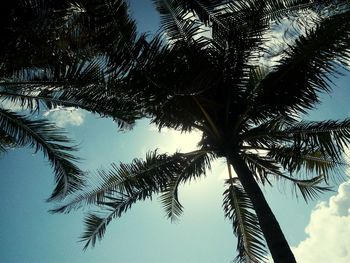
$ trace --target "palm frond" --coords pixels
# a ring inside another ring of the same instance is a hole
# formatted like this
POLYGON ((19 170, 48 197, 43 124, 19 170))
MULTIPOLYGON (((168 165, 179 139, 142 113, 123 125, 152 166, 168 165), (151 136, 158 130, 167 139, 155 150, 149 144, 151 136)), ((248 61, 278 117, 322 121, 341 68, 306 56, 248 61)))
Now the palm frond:
POLYGON ((261 82, 259 96, 257 96, 255 111, 259 116, 264 116, 266 111, 272 111, 278 114, 282 114, 299 112, 303 113, 312 108, 319 100, 318 93, 330 90, 330 74, 337 74, 337 66, 341 63, 346 63, 349 59, 350 33, 349 28, 350 22, 350 12, 346 12, 324 19, 315 27, 308 30, 305 35, 301 35, 290 48, 286 50, 279 63, 271 73, 261 82))
POLYGON ((75 65, 73 69, 67 68, 68 73, 71 77, 63 77, 62 81, 56 80, 54 76, 50 73, 41 74, 40 77, 26 76, 20 76, 20 81, 13 79, 6 81, 0 82, 0 100, 6 100, 16 104, 22 106, 23 110, 28 110, 31 112, 39 112, 40 109, 52 109, 59 106, 81 108, 93 113, 97 113, 103 117, 112 117, 117 123, 120 128, 131 128, 135 120, 143 116, 139 103, 134 99, 135 95, 126 93, 123 89, 125 85, 120 81, 110 78, 104 79, 100 66, 92 62, 92 63, 75 65))
POLYGON ((148 153, 145 160, 136 159, 130 164, 121 163, 119 166, 112 164, 112 169, 108 171, 101 170, 98 173, 100 180, 92 190, 76 192, 71 200, 67 204, 52 210, 53 213, 67 213, 84 205, 96 205, 104 210, 104 218, 95 214, 89 214, 85 220, 86 230, 82 237, 82 241, 86 241, 85 250, 90 244, 94 246, 97 239, 101 239, 105 231, 106 227, 113 218, 119 217, 129 209, 136 202, 140 200, 150 199, 155 194, 160 193, 164 193, 160 198, 169 216, 173 218, 181 214, 182 207, 177 198, 177 188, 179 183, 187 181, 199 176, 204 173, 206 168, 210 167, 210 161, 206 152, 196 151, 192 153, 183 154, 177 153, 171 156, 164 154, 158 154, 156 150, 148 153))
MULTIPOLYGON (((321 4, 316 1, 300 0, 276 0, 270 1, 248 0, 239 0, 237 1, 227 1, 226 5, 222 5, 222 7, 217 9, 217 16, 218 22, 214 21, 213 30, 214 28, 214 37, 220 38, 226 34, 224 32, 229 30, 234 25, 239 31, 246 30, 253 32, 257 36, 262 36, 271 28, 272 24, 278 24, 283 19, 296 20, 294 19, 303 20, 311 19, 308 15, 312 8, 321 4), (299 13, 303 11, 306 15, 302 16, 299 13), (248 16, 251 19, 247 19, 248 16)), ((300 23, 304 21, 299 21, 300 23)))
POLYGON ((31 112, 39 111, 40 107, 43 106, 47 109, 51 109, 58 106, 72 106, 84 108, 83 105, 76 103, 77 98, 72 101, 71 97, 79 97, 83 90, 86 92, 87 87, 95 86, 101 92, 100 86, 105 84, 103 73, 104 63, 97 61, 76 61, 67 62, 63 65, 61 61, 48 65, 44 68, 25 68, 17 71, 7 76, 1 76, 0 80, 0 100, 8 100, 15 104, 22 106, 23 110, 28 110, 31 112))
POLYGON ((193 42, 198 35, 204 32, 201 28, 201 23, 198 22, 194 16, 193 18, 193 13, 188 12, 184 11, 183 7, 175 0, 166 0, 168 1, 160 0, 153 0, 154 3, 157 9, 160 14, 161 20, 161 25, 167 37, 172 42, 183 42, 189 44, 193 42))
POLYGON ((52 212, 59 213, 69 213, 70 211, 78 208, 85 204, 98 204, 105 201, 105 198, 126 194, 131 195, 136 191, 144 189, 146 191, 150 191, 150 193, 158 193, 165 190, 167 187, 169 182, 173 180, 175 176, 181 173, 186 165, 187 160, 182 158, 180 154, 169 156, 165 154, 158 154, 156 150, 148 153, 145 160, 138 159, 134 159, 130 164, 120 163, 120 165, 112 164, 111 170, 99 170, 97 173, 99 177, 99 181, 89 190, 77 193, 73 197, 67 204, 52 210, 52 212))
POLYGON ((331 121, 309 122, 301 122, 291 127, 288 127, 279 134, 283 136, 288 136, 292 141, 293 146, 296 148, 302 147, 306 149, 316 149, 320 151, 322 155, 330 158, 335 161, 341 161, 343 157, 342 155, 347 147, 350 141, 350 119, 346 119, 342 121, 331 121))
MULTIPOLYGON (((268 0, 264 1, 254 0, 239 0, 237 1, 227 1, 228 10, 225 15, 226 16, 238 19, 243 23, 247 23, 242 14, 242 10, 252 10, 260 5, 261 19, 268 23, 275 22, 279 23, 281 19, 287 19, 291 20, 298 19, 300 23, 305 23, 311 19, 312 21, 312 13, 317 14, 320 16, 324 16, 328 12, 328 17, 333 10, 338 14, 340 10, 349 8, 349 3, 347 0, 341 1, 336 0, 332 1, 321 1, 299 0, 268 0)), ((221 11, 220 7, 218 11, 221 11)))
POLYGON ((84 221, 86 229, 84 233, 81 237, 81 241, 86 243, 83 249, 86 250, 90 244, 90 242, 92 246, 94 246, 97 240, 101 240, 103 238, 106 228, 106 227, 112 219, 111 215, 104 218, 103 218, 98 215, 90 213, 85 217, 84 221))
MULTIPOLYGON (((325 176, 322 175, 306 180, 294 180, 293 182, 295 183, 295 187, 297 187, 305 201, 307 202, 311 200, 314 200, 319 197, 320 194, 325 192, 328 191, 332 191, 332 188, 327 186, 320 186, 319 184, 323 182, 324 181, 324 177, 325 176)), ((295 191, 296 193, 296 188, 295 191)))
POLYGON ((206 25, 207 25, 212 22, 220 23, 219 19, 215 16, 216 10, 219 9, 226 7, 226 4, 227 0, 176 0, 175 2, 183 8, 184 12, 191 12, 195 14, 201 22, 202 22, 206 25))
POLYGON ((237 262, 262 262, 266 261, 267 252, 263 235, 256 215, 255 215, 253 206, 248 196, 236 177, 231 180, 227 180, 228 187, 224 194, 223 206, 226 217, 232 221, 234 233, 238 239, 238 246, 237 244, 238 255, 234 261, 237 262))
POLYGON ((206 170, 210 168, 210 163, 212 159, 206 151, 196 151, 192 153, 183 154, 182 157, 185 161, 181 173, 175 175, 171 180, 167 186, 165 190, 162 191, 162 195, 160 196, 160 200, 166 213, 167 217, 171 219, 171 221, 176 221, 183 212, 183 207, 180 202, 178 198, 178 187, 183 184, 199 177, 206 174, 206 170))
POLYGON ((309 162, 313 157, 315 162, 317 158, 325 159, 323 161, 331 160, 341 164, 343 158, 343 154, 349 143, 350 137, 350 120, 346 119, 341 121, 336 121, 332 120, 326 121, 298 121, 294 119, 287 120, 278 118, 272 119, 243 133, 242 134, 242 140, 249 145, 253 149, 258 149, 271 150, 273 154, 279 154, 285 157, 279 156, 277 158, 288 158, 281 162, 286 166, 286 162, 293 161, 291 158, 296 158, 304 156, 308 156, 309 162), (280 143, 285 146, 276 146, 280 143))
POLYGON ((174 222, 182 215, 183 211, 183 206, 179 200, 178 195, 178 188, 181 181, 181 174, 179 177, 168 184, 168 187, 160 197, 160 200, 162 204, 165 211, 167 217, 173 222, 174 222))
POLYGON ((320 150, 316 148, 312 149, 302 148, 289 147, 285 146, 270 148, 267 155, 272 159, 281 164, 282 167, 291 174, 297 173, 302 169, 308 173, 315 173, 319 175, 322 174, 325 180, 329 180, 330 174, 335 173, 340 170, 340 168, 349 165, 344 162, 335 161, 329 156, 322 154, 320 150))
POLYGON ((3 132, 12 138, 18 146, 28 146, 34 148, 34 152, 42 151, 45 157, 47 157, 55 171, 55 176, 56 186, 49 200, 60 199, 75 191, 81 188, 83 184, 83 173, 73 162, 78 159, 69 153, 76 150, 76 147, 68 146, 66 144, 71 142, 65 135, 63 131, 59 129, 53 124, 45 120, 32 120, 22 115, 0 108, 0 126, 3 132))
POLYGON ((327 186, 321 185, 325 180, 325 178, 323 174, 320 175, 309 179, 302 180, 281 174, 280 173, 280 178, 282 178, 292 183, 293 189, 294 194, 295 193, 296 197, 298 197, 298 191, 300 192, 306 203, 307 202, 311 200, 314 200, 319 197, 319 195, 325 192, 329 191, 333 191, 331 187, 327 186))
POLYGON ((257 154, 252 153, 248 152, 244 152, 246 153, 242 153, 242 156, 245 160, 250 170, 253 174, 255 178, 259 181, 264 184, 266 180, 269 183, 268 175, 277 175, 281 174, 280 167, 274 162, 275 161, 267 156, 260 156, 257 154))
POLYGON ((50 87, 50 88, 66 86, 71 87, 80 87, 95 84, 100 84, 105 82, 104 75, 104 71, 107 69, 105 63, 102 57, 89 60, 82 60, 78 58, 65 61, 55 61, 41 67, 28 67, 19 69, 7 75, 2 75, 0 84, 2 89, 7 88, 21 86, 32 89, 36 87, 50 87))
MULTIPOLYGON (((292 115, 280 115, 267 117, 263 120, 259 120, 257 123, 255 119, 247 119, 245 123, 242 123, 243 127, 243 131, 240 135, 240 140, 244 141, 246 144, 257 147, 270 145, 269 144, 268 140, 273 141, 271 140, 272 136, 276 141, 278 138, 273 136, 282 130, 286 128, 296 124, 299 122, 296 115, 290 114, 292 115)), ((251 104, 250 108, 252 108, 254 104, 251 104)))
POLYGON ((14 148, 16 146, 16 142, 14 138, 13 138, 9 135, 0 127, 0 153, 4 153, 5 152, 10 148, 14 148))
POLYGON ((85 219, 85 230, 81 237, 81 241, 85 243, 84 250, 86 250, 89 245, 94 246, 97 240, 101 240, 103 237, 107 226, 113 218, 118 218, 130 208, 136 202, 140 200, 144 200, 151 197, 152 193, 152 189, 141 189, 143 190, 138 190, 132 193, 121 194, 118 196, 106 196, 105 201, 99 203, 99 205, 104 207, 105 211, 103 218, 95 213, 88 213, 85 219))

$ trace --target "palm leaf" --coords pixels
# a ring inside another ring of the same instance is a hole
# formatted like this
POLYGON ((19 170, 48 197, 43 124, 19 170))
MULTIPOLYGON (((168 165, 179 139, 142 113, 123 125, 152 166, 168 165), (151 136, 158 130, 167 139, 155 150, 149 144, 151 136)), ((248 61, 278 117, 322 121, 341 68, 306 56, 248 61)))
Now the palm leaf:
POLYGON ((81 241, 86 242, 85 247, 84 245, 84 250, 86 250, 90 244, 90 242, 93 247, 95 244, 97 239, 101 240, 103 237, 107 226, 111 220, 111 216, 107 216, 106 218, 101 218, 100 216, 93 214, 88 214, 84 220, 85 225, 86 229, 84 233, 81 237, 81 241))
POLYGON ((57 213, 69 213, 70 211, 78 208, 85 204, 98 204, 105 201, 106 196, 110 197, 127 194, 127 195, 131 195, 136 191, 144 189, 153 193, 158 193, 167 188, 168 184, 176 175, 181 173, 186 162, 178 153, 172 156, 164 154, 158 154, 156 150, 148 153, 145 160, 135 159, 129 164, 121 163, 120 165, 112 164, 112 168, 109 170, 102 170, 98 171, 99 180, 97 181, 96 186, 92 186, 92 189, 77 193, 73 197, 67 204, 51 211, 57 213))
POLYGON ((323 156, 329 156, 332 160, 337 161, 341 161, 343 152, 347 148, 350 141, 350 119, 346 119, 342 121, 331 121, 309 122, 301 122, 291 127, 287 128, 280 133, 276 133, 283 136, 288 136, 292 141, 292 143, 295 148, 302 147, 306 149, 318 149, 323 156))
POLYGON ((0 83, 0 99, 9 101, 21 106, 25 110, 32 112, 38 111, 42 108, 47 109, 52 109, 59 106, 81 108, 89 111, 93 113, 97 113, 104 117, 112 117, 117 123, 120 128, 131 128, 134 121, 142 116, 140 107, 131 94, 126 94, 121 87, 123 83, 103 75, 103 63, 95 62, 90 63, 84 63, 72 64, 72 68, 66 66, 66 72, 62 75, 63 80, 56 80, 53 73, 47 72, 42 74, 28 73, 30 75, 12 76, 12 80, 5 80, 0 83))
POLYGON ((97 173, 100 177, 100 181, 96 183, 97 187, 93 187, 90 191, 76 192, 71 200, 67 204, 52 210, 53 213, 67 213, 84 205, 97 205, 105 210, 104 217, 94 214, 89 214, 85 221, 86 229, 81 240, 86 242, 85 249, 90 245, 94 246, 96 240, 102 238, 106 227, 113 218, 119 217, 129 209, 137 201, 151 198, 154 194, 161 193, 165 193, 161 196, 161 200, 170 217, 174 218, 180 214, 182 208, 177 199, 177 184, 174 188, 174 183, 178 183, 187 181, 204 173, 206 168, 209 167, 209 159, 206 153, 196 151, 192 153, 184 154, 177 153, 171 156, 164 154, 158 154, 156 151, 148 153, 145 160, 136 159, 130 164, 126 164, 122 163, 118 166, 113 164, 111 170, 107 171, 102 170, 97 173))
POLYGON ((250 170, 253 174, 255 178, 259 181, 264 184, 266 180, 269 183, 268 175, 278 175, 281 173, 280 168, 279 166, 275 164, 274 160, 270 158, 267 156, 260 156, 257 154, 252 153, 248 152, 244 152, 246 153, 242 153, 242 156, 245 160, 250 170))
POLYGON ((130 208, 136 201, 143 200, 150 198, 152 194, 152 190, 148 189, 144 189, 142 190, 136 191, 131 194, 122 194, 118 197, 106 196, 105 201, 99 203, 100 206, 104 206, 105 210, 104 216, 102 217, 96 214, 90 213, 87 215, 84 221, 85 223, 85 230, 81 237, 81 241, 85 242, 84 249, 85 251, 89 245, 94 246, 97 240, 101 240, 103 237, 107 226, 113 218, 118 218, 130 208))
MULTIPOLYGON (((295 186, 296 187, 297 187, 305 201, 307 202, 310 200, 314 200, 319 197, 320 194, 327 191, 332 191, 332 188, 327 186, 320 186, 319 184, 323 182, 324 181, 324 177, 325 176, 322 175, 306 180, 294 180, 295 186)), ((296 188, 295 191, 296 193, 296 188)))
POLYGON ((64 145, 70 142, 70 141, 61 130, 57 129, 55 125, 44 120, 32 120, 22 115, 0 108, 0 126, 2 131, 13 139, 18 146, 28 146, 34 148, 34 152, 42 151, 45 157, 47 157, 55 171, 56 186, 50 198, 50 200, 62 198, 80 188, 83 184, 83 173, 73 162, 78 159, 69 153, 76 150, 75 147, 64 145))
POLYGON ((282 114, 288 113, 303 112, 311 108, 319 101, 318 92, 323 91, 329 91, 331 82, 329 78, 330 74, 337 74, 338 62, 344 63, 349 60, 350 32, 349 30, 350 12, 346 12, 323 20, 315 27, 307 31, 305 35, 301 35, 296 41, 295 44, 285 51, 280 62, 275 68, 261 83, 260 91, 256 101, 254 111, 259 116, 264 117, 266 111, 282 114))
POLYGON ((195 37, 204 32, 200 27, 201 25, 193 16, 193 14, 184 11, 183 7, 175 0, 166 0, 168 1, 160 0, 154 0, 154 3, 157 9, 160 14, 162 28, 171 42, 177 42, 175 41, 183 42, 189 44, 194 41, 195 37))
POLYGON ((4 153, 5 152, 10 148, 12 148, 16 146, 16 142, 14 138, 13 138, 0 128, 0 153, 4 153))
POLYGON ((325 181, 325 178, 323 174, 317 176, 310 179, 300 180, 301 179, 296 179, 292 177, 281 174, 279 176, 284 179, 292 183, 293 189, 294 194, 295 193, 296 197, 298 197, 298 191, 300 192, 306 203, 307 202, 311 200, 314 200, 319 197, 319 195, 327 191, 333 191, 331 187, 327 186, 325 186, 319 185, 325 181))
POLYGON ((196 151, 192 153, 183 154, 182 157, 186 159, 182 170, 179 174, 175 175, 169 183, 166 189, 161 193, 160 200, 166 213, 167 217, 171 219, 171 221, 176 221, 183 212, 183 207, 180 202, 178 198, 178 187, 182 184, 206 174, 206 169, 210 169, 210 163, 211 159, 206 151, 196 151))
POLYGON ((238 243, 237 247, 238 255, 235 259, 235 262, 262 262, 266 261, 266 255, 267 253, 263 234, 260 228, 259 222, 254 212, 254 209, 250 199, 239 182, 237 178, 234 178, 227 181, 228 188, 224 193, 224 198, 223 205, 225 216, 232 221, 234 233, 238 238, 238 243))
POLYGON ((333 173, 338 171, 342 166, 347 166, 348 164, 344 162, 334 161, 330 156, 326 156, 318 149, 303 149, 292 147, 282 147, 276 147, 269 149, 268 156, 276 161, 282 165, 283 169, 287 170, 291 174, 297 173, 303 168, 306 172, 315 173, 321 175, 321 173, 326 181, 329 177, 329 175, 333 173))
POLYGON ((176 0, 175 2, 183 8, 184 12, 191 12, 195 14, 198 18, 201 21, 206 25, 207 25, 211 22, 213 22, 220 23, 220 22, 215 15, 215 10, 219 8, 220 9, 224 8, 225 4, 226 4, 227 0, 176 0))
POLYGON ((291 157, 308 156, 311 162, 311 158, 316 158, 320 157, 326 160, 332 159, 333 161, 342 163, 342 155, 348 146, 350 138, 350 120, 346 119, 341 121, 336 121, 332 120, 328 121, 320 121, 316 122, 308 121, 301 122, 293 119, 286 121, 283 119, 273 119, 253 128, 242 134, 242 139, 252 148, 270 150, 274 153, 279 150, 276 146, 279 143, 284 143, 288 147, 281 146, 280 151, 281 154, 287 154, 291 157), (283 153, 283 148, 287 152, 283 153))

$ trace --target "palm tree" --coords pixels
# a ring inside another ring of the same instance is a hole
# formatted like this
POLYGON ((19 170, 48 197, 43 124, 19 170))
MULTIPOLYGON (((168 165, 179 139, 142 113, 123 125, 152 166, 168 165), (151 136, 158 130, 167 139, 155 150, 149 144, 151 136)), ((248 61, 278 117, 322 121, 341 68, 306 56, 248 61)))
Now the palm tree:
POLYGON ((161 129, 167 127, 187 132, 197 130, 203 133, 197 149, 189 153, 161 154, 156 151, 149 152, 144 160, 136 159, 129 164, 112 165, 109 171, 99 171, 100 182, 93 186, 73 195, 68 203, 52 211, 67 213, 82 206, 94 204, 106 210, 106 216, 90 212, 85 220, 86 230, 81 239, 86 242, 85 248, 102 238, 108 224, 128 210, 136 201, 151 198, 154 194, 159 194, 167 215, 174 221, 181 213, 183 208, 178 198, 178 186, 204 174, 214 159, 224 158, 227 162, 229 178, 226 182, 223 204, 225 214, 232 222, 234 232, 238 239, 238 251, 237 262, 260 262, 266 260, 267 246, 275 262, 296 262, 294 257, 275 217, 264 197, 258 184, 273 184, 275 180, 287 180, 308 200, 329 189, 328 183, 344 164, 343 154, 350 140, 350 120, 312 122, 302 121, 299 116, 308 112, 318 102, 320 92, 331 91, 330 75, 337 75, 338 67, 349 62, 350 34, 350 15, 348 1, 329 1, 325 4, 315 1, 230 1, 224 6, 211 5, 209 1, 154 0, 155 5, 160 13, 166 40, 162 42, 159 36, 145 45, 137 57, 132 57, 134 62, 123 77, 119 87, 132 94, 145 115, 161 129), (289 43, 271 68, 261 65, 259 60, 266 49, 266 43, 269 39, 268 33, 272 26, 287 17, 305 31, 294 32, 295 40, 289 43), (214 30, 212 38, 203 36, 204 25, 210 25, 214 30), (308 171, 307 176, 300 171, 308 171))
POLYGON ((4 153, 8 148, 28 146, 44 153, 54 169, 56 178, 56 186, 49 200, 62 198, 83 186, 83 172, 74 164, 78 159, 71 154, 76 148, 62 129, 56 127, 55 124, 44 119, 33 119, 33 115, 59 106, 80 108, 104 116, 112 116, 120 128, 129 128, 140 115, 137 104, 128 98, 132 96, 117 88, 119 81, 116 77, 123 75, 130 62, 130 55, 120 43, 120 36, 117 32, 121 29, 128 38, 123 37, 123 41, 137 51, 138 42, 143 42, 143 35, 137 39, 134 22, 130 20, 126 12, 126 6, 121 0, 107 5, 102 1, 73 1, 31 0, 29 1, 9 1, 2 10, 0 33, 3 37, 0 41, 1 46, 0 81, 0 137, 0 151, 4 153), (112 7, 118 7, 118 20, 105 12, 112 7), (10 109, 14 103, 20 106, 23 113, 17 113, 10 109), (110 97, 111 93, 121 95, 118 97, 110 97), (105 53, 109 53, 108 62, 105 58, 105 53), (107 65, 109 70, 113 69, 113 72, 107 72, 107 65), (100 40, 105 39, 108 43, 100 40))

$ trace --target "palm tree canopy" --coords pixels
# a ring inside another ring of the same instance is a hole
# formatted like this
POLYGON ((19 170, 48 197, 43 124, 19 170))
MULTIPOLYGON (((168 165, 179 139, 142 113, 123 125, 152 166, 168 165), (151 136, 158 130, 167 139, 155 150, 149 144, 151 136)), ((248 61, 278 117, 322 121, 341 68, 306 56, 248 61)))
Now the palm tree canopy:
POLYGON ((131 62, 129 48, 137 50, 143 41, 143 35, 137 38, 134 23, 127 15, 126 4, 122 1, 113 1, 108 4, 104 1, 87 1, 75 2, 69 1, 31 0, 29 1, 9 1, 2 10, 1 23, 1 31, 0 92, 0 136, 0 151, 5 151, 10 147, 28 146, 43 152, 54 168, 56 179, 56 186, 50 200, 64 197, 80 188, 83 184, 83 172, 74 164, 78 159, 71 154, 76 148, 62 130, 46 120, 33 120, 32 115, 58 107, 78 107, 103 116, 112 117, 120 128, 130 128, 136 119, 142 116, 139 106, 131 99, 133 95, 118 87, 123 85, 118 77, 123 75, 131 62), (20 105, 27 115, 15 113, 11 109, 12 104, 20 105), (121 37, 120 30, 126 35, 121 37), (118 97, 110 95, 118 93, 118 97))
MULTIPOLYGON (((127 123, 138 118, 147 117, 161 129, 165 127, 186 131, 198 130, 203 133, 197 150, 189 153, 159 154, 155 151, 148 154, 145 160, 136 159, 130 164, 113 165, 110 171, 99 171, 101 182, 91 189, 75 193, 67 204, 57 208, 52 212, 69 212, 84 205, 94 204, 105 208, 107 212, 105 217, 95 213, 88 214, 85 222, 87 227, 81 239, 86 242, 85 248, 103 237, 106 227, 113 218, 119 217, 137 201, 147 199, 158 193, 169 218, 175 219, 182 213, 182 206, 178 198, 178 186, 202 175, 214 159, 227 158, 230 177, 227 181, 223 205, 225 216, 232 221, 234 233, 239 237, 237 262, 264 261, 266 253, 265 238, 270 249, 271 245, 251 190, 246 187, 245 179, 253 178, 258 183, 271 183, 274 178, 290 181, 306 200, 316 197, 318 193, 330 189, 322 182, 328 182, 343 163, 343 153, 350 140, 350 121, 303 122, 299 119, 300 115, 312 109, 319 100, 319 93, 330 91, 332 87, 330 77, 338 74, 337 68, 349 62, 350 32, 350 14, 348 1, 308 1, 304 0, 276 1, 207 1, 203 0, 183 1, 179 0, 153 1, 161 16, 162 34, 149 41, 143 36, 137 38, 134 25, 128 20, 124 1, 115 0, 102 3, 92 8, 96 25, 109 25, 98 27, 97 36, 106 35, 101 46, 90 39, 93 45, 105 58, 86 56, 92 63, 105 64, 104 72, 94 71, 92 81, 83 83, 84 88, 77 91, 74 81, 81 81, 81 77, 69 81, 69 94, 65 89, 57 95, 73 103, 80 102, 93 111, 116 117, 128 114, 127 123), (270 67, 264 66, 260 60, 266 52, 272 27, 284 19, 290 19, 299 29, 277 58, 277 63, 270 67), (90 98, 111 103, 96 105, 90 98), (312 176, 305 177, 300 171, 306 169, 312 176), (231 174, 231 166, 237 173, 238 179, 231 174), (106 87, 107 91, 100 96, 101 87, 106 87), (211 35, 204 32, 210 27, 213 31, 211 35)), ((88 14, 90 1, 80 1, 78 6, 88 14)), ((59 70, 55 75, 64 80, 70 78, 59 70)), ((78 61, 66 60, 73 65, 84 60, 80 56, 78 61)), ((86 20, 82 19, 78 21, 84 28, 86 20)), ((79 72, 86 70, 90 66, 81 66, 79 72)))

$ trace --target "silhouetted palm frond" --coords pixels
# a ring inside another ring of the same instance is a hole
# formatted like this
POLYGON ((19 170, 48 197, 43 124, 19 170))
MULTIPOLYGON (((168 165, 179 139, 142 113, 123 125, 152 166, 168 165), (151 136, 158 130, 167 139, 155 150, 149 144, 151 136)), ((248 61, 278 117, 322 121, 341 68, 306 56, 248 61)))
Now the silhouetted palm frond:
POLYGON ((278 176, 281 172, 281 167, 276 164, 273 159, 270 158, 266 156, 259 156, 258 154, 247 152, 243 153, 242 152, 242 156, 245 160, 250 170, 251 170, 257 181, 259 181, 264 184, 266 181, 270 184, 268 176, 271 175, 278 176))
POLYGON ((302 122, 295 125, 291 127, 288 127, 279 134, 280 135, 285 136, 292 141, 294 148, 317 149, 324 156, 330 157, 334 161, 338 161, 342 160, 343 156, 342 155, 347 147, 350 141, 350 119, 346 119, 342 121, 331 121, 309 122, 302 122))
POLYGON ((74 193, 68 203, 52 211, 64 213, 86 205, 96 205, 106 212, 90 213, 85 220, 86 230, 82 237, 86 248, 102 238, 109 223, 123 214, 137 201, 148 199, 158 193, 168 217, 174 220, 181 214, 183 208, 178 196, 178 186, 204 174, 213 158, 225 158, 235 170, 238 178, 227 180, 228 188, 224 193, 224 213, 233 223, 234 231, 239 240, 237 262, 258 262, 266 260, 266 250, 264 236, 275 262, 295 262, 294 257, 282 232, 257 183, 272 183, 271 177, 289 181, 293 186, 307 201, 330 189, 326 184, 330 175, 340 170, 350 138, 349 120, 321 122, 301 122, 299 115, 308 111, 319 101, 319 93, 331 90, 331 76, 337 75, 340 64, 349 62, 350 32, 350 12, 342 7, 339 12, 328 11, 342 4, 350 5, 348 1, 268 0, 231 1, 226 5, 223 1, 190 0, 153 1, 161 16, 162 32, 167 38, 160 34, 150 41, 143 35, 136 37, 134 22, 128 18, 125 1, 97 1, 89 6, 81 6, 87 11, 75 20, 83 28, 89 24, 85 19, 96 10, 96 36, 106 35, 101 45, 94 43, 94 48, 101 51, 101 56, 106 56, 106 74, 97 85, 86 85, 79 90, 66 90, 59 94, 59 98, 90 107, 90 111, 103 112, 109 117, 123 112, 129 121, 146 116, 160 129, 165 127, 185 131, 200 130, 203 138, 199 142, 200 150, 186 154, 177 153, 170 155, 152 152, 147 155, 145 160, 136 159, 130 164, 112 165, 111 170, 98 172, 100 180, 89 189, 74 193), (288 19, 296 20, 298 24, 280 57, 275 58, 275 64, 270 67, 260 61, 266 53, 273 26, 280 26, 288 19), (202 29, 209 26, 214 30, 204 38, 202 29), (92 101, 98 101, 103 107, 96 105, 92 101))
POLYGON ((120 163, 120 165, 113 164, 110 170, 98 170, 99 181, 96 184, 96 186, 91 186, 92 189, 81 193, 77 192, 67 204, 51 211, 68 213, 73 209, 79 208, 82 204, 97 204, 105 201, 108 196, 129 194, 132 195, 135 191, 142 190, 149 191, 149 194, 160 191, 165 188, 170 179, 182 170, 179 162, 181 159, 163 154, 157 154, 157 151, 147 153, 145 160, 135 159, 130 164, 120 163))
POLYGON ((166 1, 160 0, 154 0, 154 3, 157 9, 160 14, 161 20, 161 25, 165 33, 167 38, 172 42, 183 42, 189 45, 194 42, 196 38, 199 38, 199 35, 205 31, 201 27, 201 23, 198 22, 191 12, 185 12, 181 5, 175 0, 166 1))
POLYGON ((58 213, 67 213, 84 205, 99 205, 106 209, 102 217, 95 214, 91 214, 87 217, 86 222, 87 229, 82 238, 86 243, 85 249, 90 243, 94 245, 97 238, 101 239, 106 227, 112 218, 119 217, 125 212, 137 201, 151 198, 155 194, 162 193, 160 199, 169 217, 173 220, 181 214, 182 207, 177 198, 177 191, 179 184, 200 176, 205 173, 205 169, 209 167, 209 158, 206 152, 196 151, 192 153, 186 154, 177 153, 171 156, 164 154, 159 154, 155 151, 147 154, 145 161, 136 158, 131 164, 112 165, 112 169, 108 171, 102 170, 98 172, 101 181, 96 184, 91 190, 80 192, 76 192, 71 200, 67 204, 52 210, 51 212, 58 213))
POLYGON ((206 170, 210 168, 210 161, 212 160, 206 151, 197 151, 183 155, 187 160, 183 167, 182 171, 171 180, 168 184, 167 188, 162 191, 162 195, 160 196, 160 200, 163 205, 165 211, 167 216, 172 221, 176 221, 183 212, 183 207, 178 198, 178 189, 180 185, 190 181, 199 177, 206 174, 206 170))
POLYGON ((182 8, 183 12, 190 12, 196 15, 200 21, 207 25, 210 23, 215 22, 219 22, 217 16, 216 18, 216 13, 217 9, 221 9, 225 7, 228 1, 226 0, 174 0, 174 2, 182 8))
POLYGON ((290 46, 284 53, 279 63, 271 73, 267 75, 265 79, 261 81, 256 102, 255 112, 260 112, 260 116, 270 111, 280 114, 300 112, 304 113, 315 105, 319 100, 318 93, 321 91, 329 91, 331 82, 330 75, 338 74, 337 66, 341 65, 337 62, 346 63, 350 59, 348 50, 350 43, 350 12, 346 12, 341 14, 322 20, 317 26, 308 30, 305 35, 301 35, 296 41, 294 45, 290 46))
POLYGON ((238 239, 237 249, 239 253, 233 262, 264 262, 266 259, 266 248, 263 234, 260 228, 259 221, 254 212, 254 209, 250 199, 239 182, 238 178, 234 178, 226 181, 227 189, 224 193, 223 207, 226 217, 232 221, 234 233, 238 239))
POLYGON ((0 108, 0 126, 3 133, 4 133, 15 141, 16 146, 28 146, 34 149, 35 152, 42 151, 45 157, 47 157, 55 171, 56 185, 54 190, 50 198, 50 200, 62 198, 75 191, 81 188, 83 184, 83 173, 73 162, 78 159, 69 153, 76 150, 75 147, 66 145, 71 142, 59 128, 45 120, 32 120, 22 115, 0 108))
POLYGON ((327 186, 322 186, 318 185, 325 179, 322 175, 306 180, 301 180, 295 181, 295 185, 297 186, 303 197, 306 202, 310 201, 308 200, 313 200, 319 197, 320 194, 325 192, 326 191, 332 191, 332 188, 327 186))
POLYGON ((308 149, 291 147, 287 147, 279 146, 281 147, 270 148, 268 151, 268 156, 273 159, 277 162, 280 163, 283 168, 291 174, 294 174, 302 171, 324 175, 325 179, 328 180, 330 174, 337 172, 341 167, 348 165, 344 162, 336 161, 330 157, 321 153, 320 149, 308 149))
POLYGON ((3 153, 7 151, 7 150, 16 146, 16 142, 13 138, 0 128, 0 153, 3 153))

